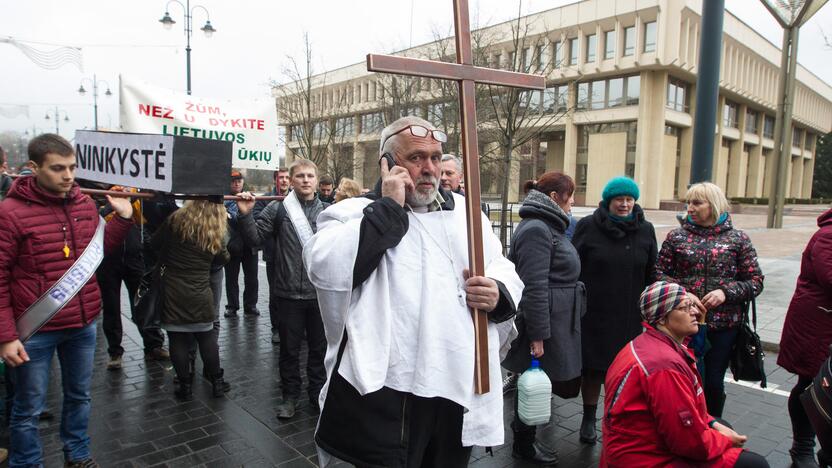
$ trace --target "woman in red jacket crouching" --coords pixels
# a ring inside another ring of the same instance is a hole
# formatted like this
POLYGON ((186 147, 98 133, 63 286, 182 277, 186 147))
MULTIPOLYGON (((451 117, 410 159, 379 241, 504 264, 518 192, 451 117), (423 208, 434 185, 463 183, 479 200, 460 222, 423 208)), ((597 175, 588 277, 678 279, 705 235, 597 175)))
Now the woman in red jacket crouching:
POLYGON ((640 305, 645 331, 629 343, 619 352, 607 373, 605 385, 607 391, 603 421, 603 447, 600 466, 605 467, 706 467, 766 468, 770 465, 760 455, 741 449, 747 438, 708 414, 693 355, 684 344, 686 338, 697 333, 699 312, 683 287, 677 284, 660 281, 648 286, 640 296, 640 305))

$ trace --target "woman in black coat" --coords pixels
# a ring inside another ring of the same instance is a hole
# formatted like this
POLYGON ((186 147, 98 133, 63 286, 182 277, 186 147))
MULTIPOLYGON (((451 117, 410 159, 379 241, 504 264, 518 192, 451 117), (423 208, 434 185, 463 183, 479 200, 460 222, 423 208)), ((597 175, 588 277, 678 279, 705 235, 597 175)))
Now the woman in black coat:
POLYGON ((581 262, 581 280, 585 283, 587 291, 587 312, 582 321, 582 346, 583 372, 582 393, 584 412, 580 430, 580 440, 585 443, 596 443, 596 409, 601 387, 608 368, 619 351, 642 331, 639 298, 645 287, 654 281, 657 244, 653 225, 646 221, 641 207, 635 203, 639 196, 639 188, 633 180, 625 177, 617 177, 610 180, 605 187, 598 207, 593 214, 579 221, 572 241, 579 254, 581 262))
MULTIPOLYGON (((566 212, 571 208, 575 186, 570 176, 557 172, 547 172, 536 182, 526 182, 531 188, 519 211, 522 220, 513 234, 509 259, 515 263, 516 270, 525 285, 516 320, 519 335, 513 344, 502 366, 517 374, 529 368, 532 355, 540 361, 541 367, 553 383, 574 381, 581 376, 581 318, 585 310, 585 288, 579 280, 580 262, 577 252, 565 234, 570 219, 566 212)), ((535 445, 535 427, 523 424, 517 416, 515 405, 513 456, 542 463, 554 463, 557 459, 556 455, 535 445)))

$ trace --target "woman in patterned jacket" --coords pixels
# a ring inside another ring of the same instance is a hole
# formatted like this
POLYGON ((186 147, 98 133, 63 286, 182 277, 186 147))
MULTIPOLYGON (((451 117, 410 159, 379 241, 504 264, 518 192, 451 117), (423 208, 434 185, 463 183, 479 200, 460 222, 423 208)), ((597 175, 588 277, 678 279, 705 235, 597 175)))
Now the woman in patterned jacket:
POLYGON ((682 226, 670 232, 665 240, 659 253, 656 270, 658 279, 680 284, 701 301, 701 306, 707 309, 706 336, 711 348, 704 353, 704 369, 699 369, 704 381, 704 390, 709 414, 721 417, 725 399, 723 379, 728 366, 732 350, 747 303, 762 292, 764 277, 758 264, 756 252, 748 236, 743 232, 733 228, 727 199, 721 189, 712 183, 705 182, 692 185, 686 195, 687 215, 682 221, 682 226))

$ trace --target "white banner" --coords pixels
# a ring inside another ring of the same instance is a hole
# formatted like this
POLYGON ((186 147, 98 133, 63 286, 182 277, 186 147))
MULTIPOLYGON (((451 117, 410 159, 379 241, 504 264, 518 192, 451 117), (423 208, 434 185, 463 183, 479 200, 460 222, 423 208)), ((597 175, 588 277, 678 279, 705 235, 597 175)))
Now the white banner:
POLYGON ((124 132, 165 134, 228 141, 233 143, 232 167, 275 170, 279 165, 277 147, 278 143, 276 109, 274 99, 226 100, 202 98, 159 87, 121 76, 120 81, 120 106, 121 126, 124 132))
POLYGON ((76 160, 77 162, 76 177, 111 184, 170 192, 172 188, 173 157, 174 137, 164 135, 111 133, 77 130, 75 137, 76 160))

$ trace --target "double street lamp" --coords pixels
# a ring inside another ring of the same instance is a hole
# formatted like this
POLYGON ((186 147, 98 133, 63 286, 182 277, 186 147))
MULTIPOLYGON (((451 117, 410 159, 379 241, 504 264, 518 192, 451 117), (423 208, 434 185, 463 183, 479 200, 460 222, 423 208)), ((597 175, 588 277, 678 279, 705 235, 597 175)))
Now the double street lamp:
POLYGON ((91 81, 89 78, 82 78, 78 92, 81 96, 85 95, 87 91, 84 87, 84 83, 86 82, 92 85, 94 105, 94 127, 97 132, 99 128, 98 123, 98 92, 99 82, 106 86, 105 96, 110 97, 113 93, 111 92, 109 83, 103 80, 97 80, 95 73, 91 81))
POLYGON ((192 25, 194 12, 199 8, 206 13, 206 23, 200 30, 204 33, 206 38, 210 38, 216 30, 211 24, 210 19, 210 15, 207 9, 200 5, 190 6, 190 0, 185 0, 185 4, 177 0, 170 0, 166 6, 166 10, 163 17, 159 20, 166 29, 171 29, 175 22, 169 14, 169 7, 171 3, 175 3, 184 9, 184 27, 186 38, 186 64, 187 94, 191 95, 191 52, 190 41, 193 29, 192 25))
POLYGON ((766 162, 767 167, 771 164, 773 169, 770 173, 769 187, 771 187, 768 206, 767 228, 782 228, 788 167, 791 161, 792 133, 792 116, 795 97, 795 82, 797 63, 797 50, 799 30, 828 0, 760 0, 783 28, 783 43, 782 48, 774 133, 774 147, 771 160, 766 162))
POLYGON ((51 116, 48 110, 45 116, 45 120, 50 120, 54 119, 55 125, 55 133, 59 135, 59 124, 62 117, 65 122, 69 122, 69 118, 65 110, 60 110, 56 105, 54 111, 51 116))

